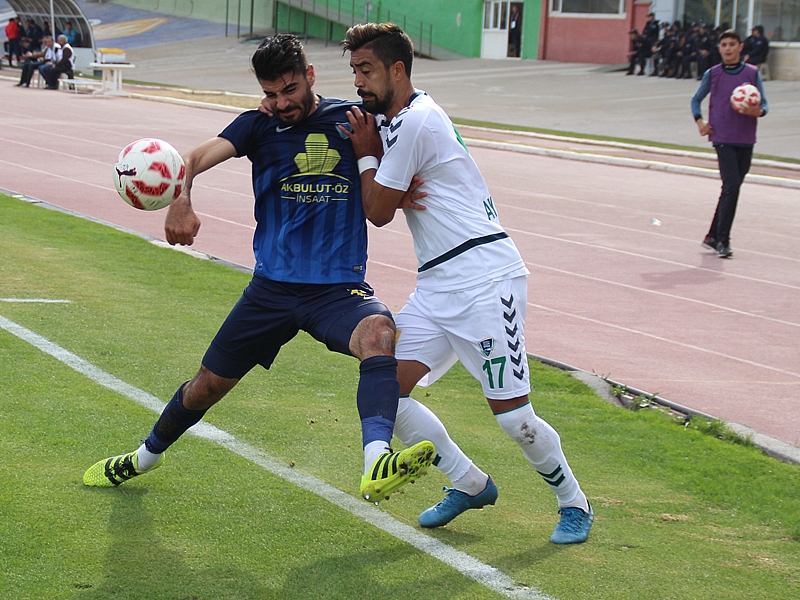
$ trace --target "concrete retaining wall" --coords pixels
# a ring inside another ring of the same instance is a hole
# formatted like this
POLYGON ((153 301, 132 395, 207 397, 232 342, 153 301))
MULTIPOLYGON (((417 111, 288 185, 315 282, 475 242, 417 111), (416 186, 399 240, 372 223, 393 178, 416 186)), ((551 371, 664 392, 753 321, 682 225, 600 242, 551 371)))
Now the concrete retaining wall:
POLYGON ((795 81, 800 81, 800 43, 794 42, 774 42, 770 44, 770 51, 768 60, 769 66, 770 78, 778 80, 795 81))

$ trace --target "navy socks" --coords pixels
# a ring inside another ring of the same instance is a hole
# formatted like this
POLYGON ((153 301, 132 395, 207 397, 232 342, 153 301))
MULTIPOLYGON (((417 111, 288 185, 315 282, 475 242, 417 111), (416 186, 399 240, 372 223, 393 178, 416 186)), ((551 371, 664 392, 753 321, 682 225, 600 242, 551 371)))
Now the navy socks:
POLYGON ((187 382, 179 388, 166 406, 145 442, 147 450, 156 454, 162 453, 187 430, 201 420, 207 410, 187 410, 182 403, 183 389, 187 382))
POLYGON ((392 437, 399 399, 399 384, 397 380, 397 360, 391 356, 375 356, 364 360, 360 365, 360 378, 357 393, 357 406, 362 425, 362 438, 364 446, 375 441, 385 441, 388 447, 392 437))

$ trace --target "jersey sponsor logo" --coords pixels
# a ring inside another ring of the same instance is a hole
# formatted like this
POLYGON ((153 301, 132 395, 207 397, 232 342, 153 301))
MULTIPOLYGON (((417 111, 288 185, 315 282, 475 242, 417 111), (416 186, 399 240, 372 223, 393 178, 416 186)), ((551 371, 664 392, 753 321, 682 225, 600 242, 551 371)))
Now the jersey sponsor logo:
POLYGON ((493 353, 495 346, 495 340, 492 338, 488 338, 478 342, 481 352, 484 356, 489 357, 493 353))
POLYGON ((294 160, 301 173, 308 174, 330 174, 341 159, 339 152, 329 147, 329 143, 325 134, 309 134, 306 139, 305 146, 306 152, 297 154, 294 160))
POLYGON ((317 203, 326 203, 336 201, 347 201, 352 184, 347 178, 333 172, 341 159, 339 152, 331 148, 325 134, 313 133, 307 136, 305 142, 305 152, 300 152, 295 156, 294 161, 300 173, 281 179, 281 198, 287 200, 308 204, 317 203))

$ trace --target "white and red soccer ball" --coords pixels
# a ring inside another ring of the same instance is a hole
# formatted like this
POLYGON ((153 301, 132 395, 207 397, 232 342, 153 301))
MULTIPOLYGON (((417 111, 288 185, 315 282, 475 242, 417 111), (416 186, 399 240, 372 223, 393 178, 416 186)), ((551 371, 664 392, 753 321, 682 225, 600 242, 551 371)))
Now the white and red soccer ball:
POLYGON ((131 143, 122 150, 115 165, 114 182, 120 197, 126 202, 137 209, 150 211, 162 209, 172 203, 182 192, 185 182, 185 166, 182 158, 176 149, 165 141, 153 138, 144 138, 131 143))
POLYGON ((743 84, 734 89, 731 96, 731 103, 733 107, 738 113, 739 108, 755 107, 759 106, 761 102, 761 95, 757 87, 751 84, 743 84))

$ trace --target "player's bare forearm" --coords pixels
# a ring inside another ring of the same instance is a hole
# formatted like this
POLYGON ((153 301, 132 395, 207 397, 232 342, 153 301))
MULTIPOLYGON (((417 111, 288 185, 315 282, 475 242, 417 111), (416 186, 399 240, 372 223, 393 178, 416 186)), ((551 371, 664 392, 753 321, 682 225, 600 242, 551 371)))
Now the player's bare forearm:
POLYGON ((381 227, 392 221, 403 196, 403 192, 382 186, 374 181, 376 170, 370 169, 361 174, 362 204, 368 220, 376 226, 381 227))
POLYGON ((191 187, 191 183, 194 177, 205 171, 230 158, 236 156, 236 150, 232 143, 225 138, 218 137, 207 140, 188 152, 183 158, 186 166, 186 181, 187 187, 191 187))
POLYGON ((183 189, 179 197, 169 206, 165 223, 165 232, 167 240, 170 244, 192 245, 201 224, 191 205, 191 191, 193 180, 195 176, 236 155, 236 150, 232 143, 225 139, 217 137, 210 139, 191 150, 183 157, 186 169, 186 175, 183 189))

